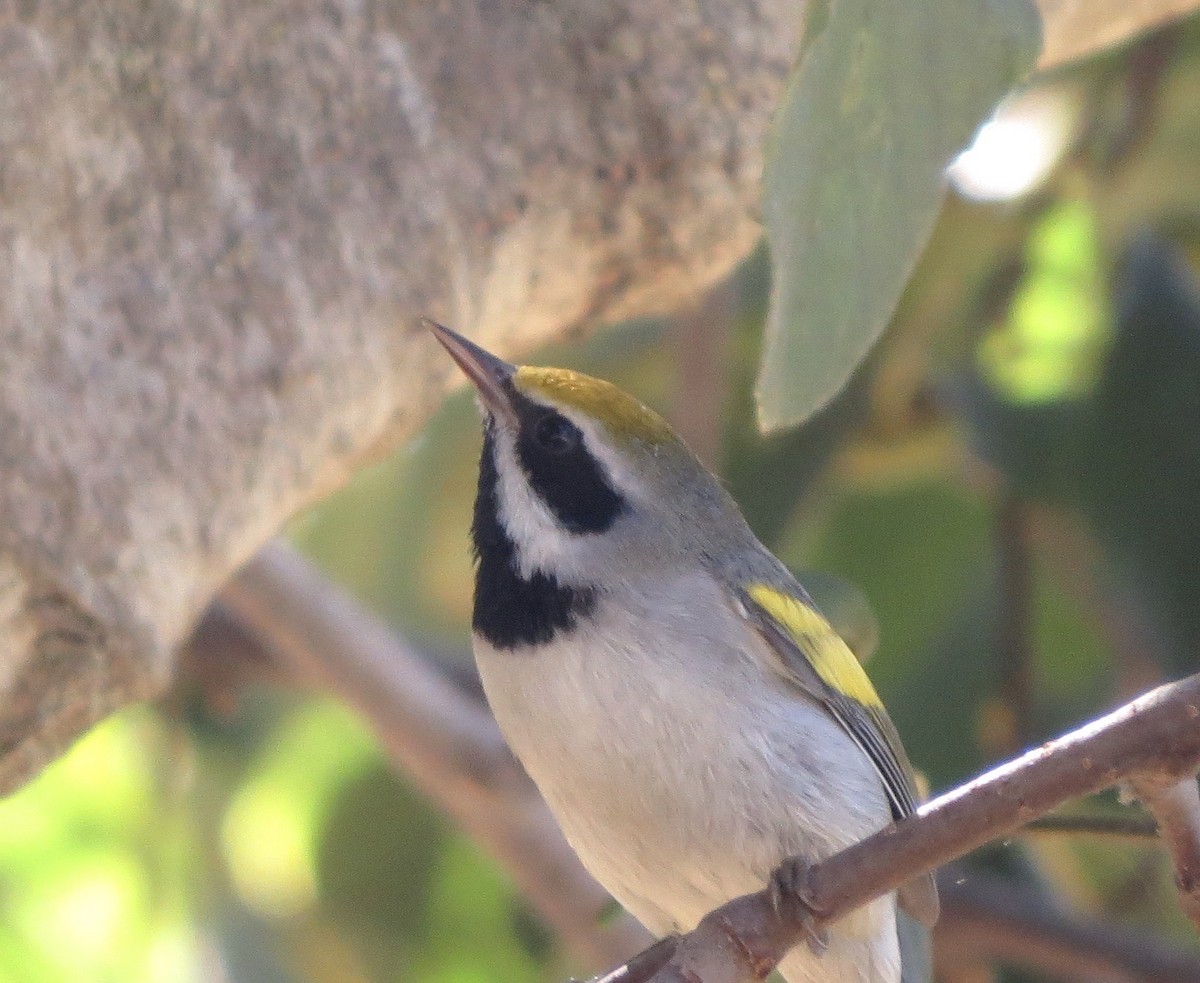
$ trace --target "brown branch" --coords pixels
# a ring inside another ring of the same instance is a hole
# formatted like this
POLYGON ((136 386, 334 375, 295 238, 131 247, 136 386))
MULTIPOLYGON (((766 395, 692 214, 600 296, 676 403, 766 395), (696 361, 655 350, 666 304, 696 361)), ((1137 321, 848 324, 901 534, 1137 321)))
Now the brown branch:
POLYGON ((1103 837, 1142 841, 1157 839, 1159 835, 1158 827, 1152 818, 1142 815, 1052 814, 1033 820, 1020 830, 1020 834, 1056 835, 1103 837))
MULTIPOLYGON (((802 906, 821 923, 831 922, 910 879, 1012 831, 1071 798, 1090 794, 1135 776, 1178 781, 1194 773, 1200 762, 1200 679, 1199 675, 1157 689, 1104 717, 1001 766, 924 806, 919 814, 887 828, 811 868, 802 906)), ((750 983, 763 979, 793 945, 805 937, 801 914, 778 914, 765 891, 737 898, 709 913, 694 930, 681 938, 667 965, 646 979, 658 983, 750 983)), ((610 974, 606 979, 640 983, 634 976, 610 974)))
MULTIPOLYGON (((1061 513, 1045 508, 1032 512, 1032 530, 1044 555, 1051 560, 1064 583, 1087 611, 1099 634, 1109 642, 1117 664, 1121 688, 1127 694, 1162 680, 1162 668, 1156 654, 1167 650, 1168 637, 1144 605, 1129 589, 1121 589, 1096 542, 1078 522, 1061 513)), ((1192 777, 1171 784, 1154 777, 1132 776, 1128 788, 1154 818, 1172 859, 1181 908, 1200 930, 1200 787, 1192 777)))
POLYGON ((1173 862, 1175 882, 1181 908, 1196 927, 1200 929, 1200 789, 1194 776, 1188 776, 1178 781, 1163 780, 1156 776, 1135 776, 1128 782, 1131 792, 1154 818, 1173 862))
POLYGON ((305 560, 283 545, 272 544, 247 565, 221 595, 222 603, 268 647, 272 657, 292 675, 334 693, 356 707, 369 722, 395 765, 465 832, 503 866, 531 905, 579 959, 590 965, 610 964, 647 944, 650 936, 628 915, 600 924, 611 903, 603 889, 587 874, 559 832, 533 786, 512 757, 487 709, 458 689, 396 635, 331 584, 305 560))

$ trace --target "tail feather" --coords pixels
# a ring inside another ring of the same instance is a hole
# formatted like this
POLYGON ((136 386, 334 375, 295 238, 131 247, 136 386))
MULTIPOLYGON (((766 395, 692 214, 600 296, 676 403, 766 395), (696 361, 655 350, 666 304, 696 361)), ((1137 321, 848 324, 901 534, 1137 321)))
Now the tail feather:
POLYGON ((901 983, 931 983, 933 976, 933 954, 930 930, 915 918, 900 909, 897 913, 897 931, 902 962, 901 983))

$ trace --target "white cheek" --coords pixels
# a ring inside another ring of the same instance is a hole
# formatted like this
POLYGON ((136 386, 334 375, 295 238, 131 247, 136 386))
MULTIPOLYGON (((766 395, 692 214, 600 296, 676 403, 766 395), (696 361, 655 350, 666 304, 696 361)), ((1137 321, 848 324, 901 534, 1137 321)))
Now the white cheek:
POLYGON ((500 521, 516 545, 518 563, 522 576, 527 578, 539 571, 570 579, 578 577, 582 564, 580 539, 563 529, 545 504, 530 487, 518 460, 512 437, 506 433, 497 436, 496 451, 498 456, 499 490, 498 512, 500 521))
MULTIPOLYGON (((499 518, 515 544, 520 573, 527 578, 538 572, 550 574, 567 583, 588 584, 594 582, 598 566, 603 564, 604 538, 574 534, 563 528, 544 502, 532 489, 518 460, 514 437, 510 432, 500 429, 496 433, 495 450, 498 468, 499 518)), ((589 451, 602 465, 610 482, 622 496, 636 505, 646 494, 645 484, 629 463, 610 447, 591 421, 564 407, 559 410, 580 428, 589 451)))

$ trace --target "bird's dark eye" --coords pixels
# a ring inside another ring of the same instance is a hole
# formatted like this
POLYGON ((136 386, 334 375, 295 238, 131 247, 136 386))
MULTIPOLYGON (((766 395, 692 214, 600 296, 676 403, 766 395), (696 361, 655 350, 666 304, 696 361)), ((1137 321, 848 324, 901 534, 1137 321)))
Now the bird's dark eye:
POLYGON ((579 446, 581 434, 578 428, 565 418, 555 413, 543 417, 536 422, 534 430, 534 438, 538 445, 551 454, 562 455, 570 452, 579 446))

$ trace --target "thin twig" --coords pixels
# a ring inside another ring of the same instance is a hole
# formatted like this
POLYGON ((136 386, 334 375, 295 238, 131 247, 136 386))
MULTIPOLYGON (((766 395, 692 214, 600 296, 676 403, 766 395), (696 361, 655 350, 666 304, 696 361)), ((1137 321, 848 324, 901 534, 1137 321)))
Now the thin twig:
POLYGON ((1052 814, 1035 819, 1019 831, 1020 835, 1034 834, 1103 837, 1140 841, 1159 839, 1158 827, 1152 818, 1144 815, 1052 814))

